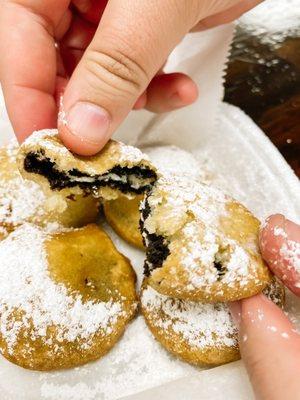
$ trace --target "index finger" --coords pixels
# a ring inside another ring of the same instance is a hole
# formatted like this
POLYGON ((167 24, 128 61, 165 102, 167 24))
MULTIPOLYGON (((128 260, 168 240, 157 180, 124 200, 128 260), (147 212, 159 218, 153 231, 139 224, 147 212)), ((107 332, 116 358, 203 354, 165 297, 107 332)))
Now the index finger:
POLYGON ((254 390, 257 399, 264 400, 270 399, 274 400, 291 399, 296 399, 300 389, 299 378, 299 371, 300 337, 295 328, 281 309, 263 295, 260 294, 253 297, 244 299, 235 304, 235 311, 231 308, 234 317, 239 329, 239 343, 241 354, 254 390), (236 313, 239 307, 239 313, 236 313))
POLYGON ((278 214, 270 217, 261 232, 260 239, 260 245, 263 257, 266 261, 273 272, 289 289, 297 295, 300 296, 300 226, 284 218, 284 216, 278 214))
POLYGON ((54 97, 56 78, 56 51, 53 37, 54 27, 59 21, 69 4, 67 0, 26 0, 22 1, 10 1, 2 2, 0 9, 0 79, 9 117, 19 141, 23 140, 35 130, 56 127, 57 109, 54 97))

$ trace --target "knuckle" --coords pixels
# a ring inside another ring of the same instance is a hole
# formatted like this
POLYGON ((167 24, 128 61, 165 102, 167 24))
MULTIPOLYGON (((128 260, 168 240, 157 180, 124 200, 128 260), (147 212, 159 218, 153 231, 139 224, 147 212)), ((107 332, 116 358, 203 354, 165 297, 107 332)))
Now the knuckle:
POLYGON ((88 49, 85 58, 85 67, 92 75, 92 76, 112 90, 119 92, 125 92, 128 94, 135 95, 143 90, 145 85, 148 83, 148 76, 146 72, 143 68, 135 59, 130 57, 126 53, 119 50, 104 50, 88 49))

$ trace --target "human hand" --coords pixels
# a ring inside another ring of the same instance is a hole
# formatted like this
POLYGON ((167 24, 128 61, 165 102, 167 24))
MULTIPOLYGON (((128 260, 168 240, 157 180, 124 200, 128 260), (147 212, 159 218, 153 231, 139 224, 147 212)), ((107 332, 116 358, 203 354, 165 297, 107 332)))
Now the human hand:
POLYGON ((146 108, 155 112, 169 111, 192 103, 197 97, 197 87, 190 78, 182 74, 162 74, 161 69, 172 50, 189 30, 200 30, 231 21, 260 2, 262 0, 163 0, 64 0, 4 0, 0 6, 0 78, 9 115, 18 139, 22 141, 34 130, 57 127, 57 101, 64 89, 63 108, 60 113, 59 126, 61 138, 70 149, 82 155, 94 154, 101 149, 132 108, 146 108))
MULTIPOLYGON (((241 354, 246 366, 257 399, 264 400, 294 400, 299 398, 300 388, 299 372, 300 368, 300 336, 295 330, 292 324, 282 310, 261 294, 256 296, 231 304, 231 312, 239 327, 240 344, 241 354)), ((262 254, 272 271, 291 291, 300 297, 300 226, 286 219, 281 215, 274 215, 268 219, 267 223, 261 232, 260 243, 262 254)))

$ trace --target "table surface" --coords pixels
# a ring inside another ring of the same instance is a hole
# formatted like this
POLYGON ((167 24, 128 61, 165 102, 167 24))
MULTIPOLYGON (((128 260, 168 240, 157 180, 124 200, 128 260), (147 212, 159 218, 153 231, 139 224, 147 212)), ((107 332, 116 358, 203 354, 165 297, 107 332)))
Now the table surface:
POLYGON ((240 107, 257 123, 279 150, 296 173, 300 178, 300 37, 288 37, 282 43, 275 46, 262 43, 259 38, 248 34, 238 28, 227 73, 225 89, 225 101, 240 107))

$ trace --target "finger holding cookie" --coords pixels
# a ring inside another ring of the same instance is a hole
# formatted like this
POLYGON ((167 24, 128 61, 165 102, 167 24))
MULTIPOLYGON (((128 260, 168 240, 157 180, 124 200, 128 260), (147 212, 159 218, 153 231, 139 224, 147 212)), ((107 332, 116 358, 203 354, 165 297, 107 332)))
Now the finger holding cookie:
MULTIPOLYGON (((277 400, 295 398, 295 393, 299 393, 300 387, 298 376, 300 365, 300 336, 291 322, 284 313, 264 296, 260 294, 231 304, 231 313, 239 329, 239 340, 242 357, 244 361, 257 398, 277 400)), ((286 219, 281 215, 274 215, 269 218, 261 231, 260 242, 262 253, 269 266, 279 279, 288 286, 290 290, 299 296, 299 274, 298 269, 300 258, 299 252, 300 244, 300 226, 286 219)))

